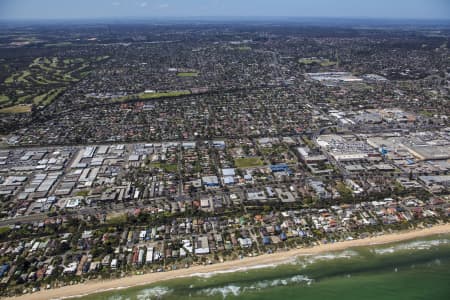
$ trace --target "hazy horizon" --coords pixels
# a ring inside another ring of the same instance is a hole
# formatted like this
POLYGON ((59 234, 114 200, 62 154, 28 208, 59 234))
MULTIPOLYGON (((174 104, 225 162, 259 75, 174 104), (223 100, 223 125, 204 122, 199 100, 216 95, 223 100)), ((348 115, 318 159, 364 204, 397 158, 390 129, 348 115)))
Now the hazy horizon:
POLYGON ((158 19, 165 18, 169 19, 222 18, 307 18, 392 19, 403 20, 407 19, 426 20, 450 20, 450 2, 445 0, 402 0, 392 1, 385 0, 371 1, 345 0, 338 1, 328 0, 303 1, 295 0, 280 0, 276 1, 266 0, 249 0, 245 1, 233 0, 113 0, 79 0, 75 1, 53 0, 2 0, 0 4, 0 20, 36 20, 87 19, 158 19))

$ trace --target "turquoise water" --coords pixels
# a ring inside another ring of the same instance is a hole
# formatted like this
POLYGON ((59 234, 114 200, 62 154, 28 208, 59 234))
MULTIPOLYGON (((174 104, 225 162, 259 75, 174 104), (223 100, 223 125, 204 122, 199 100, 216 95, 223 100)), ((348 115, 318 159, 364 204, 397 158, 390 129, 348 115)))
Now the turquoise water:
POLYGON ((348 250, 300 258, 293 263, 277 266, 272 266, 229 273, 213 274, 173 280, 167 282, 83 297, 84 300, 97 299, 115 300, 136 299, 140 300, 149 299, 281 299, 386 299, 450 299, 450 235, 441 235, 427 238, 377 246, 353 248, 348 250))

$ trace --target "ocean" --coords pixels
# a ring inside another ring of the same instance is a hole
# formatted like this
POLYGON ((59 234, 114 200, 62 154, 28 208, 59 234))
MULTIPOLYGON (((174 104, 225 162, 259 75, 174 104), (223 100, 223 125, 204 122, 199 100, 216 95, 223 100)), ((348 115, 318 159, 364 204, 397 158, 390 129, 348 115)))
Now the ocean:
POLYGON ((264 266, 225 273, 205 274, 143 286, 91 295, 80 299, 86 300, 100 299, 113 300, 182 299, 300 299, 343 299, 347 300, 386 299, 398 300, 403 299, 450 299, 450 235, 440 235, 390 244, 353 248, 341 251, 301 257, 290 263, 276 266, 264 266))

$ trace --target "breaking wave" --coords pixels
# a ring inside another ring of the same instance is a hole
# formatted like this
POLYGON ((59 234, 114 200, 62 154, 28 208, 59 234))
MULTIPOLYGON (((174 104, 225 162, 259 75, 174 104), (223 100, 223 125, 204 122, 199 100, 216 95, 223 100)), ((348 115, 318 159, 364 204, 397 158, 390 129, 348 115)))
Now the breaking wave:
POLYGON ((350 259, 356 257, 360 255, 357 251, 349 250, 344 250, 346 251, 337 252, 333 252, 321 254, 307 256, 303 257, 299 257, 298 261, 297 262, 301 267, 305 268, 310 265, 320 261, 325 261, 339 259, 350 259))
POLYGON ((239 296, 241 292, 241 287, 240 287, 236 285, 229 285, 222 287, 210 288, 199 291, 200 294, 203 294, 210 297, 213 296, 222 295, 223 299, 230 295, 237 296, 239 296))
POLYGON ((342 259, 344 258, 348 259, 357 256, 359 256, 359 253, 355 251, 351 250, 345 250, 345 251, 334 253, 328 253, 320 254, 308 257, 310 258, 314 261, 325 260, 342 259))
POLYGON ((309 286, 313 281, 313 280, 303 275, 295 275, 295 276, 285 279, 280 279, 268 280, 260 281, 256 283, 244 288, 244 290, 259 290, 264 289, 269 287, 284 286, 292 284, 296 284, 305 283, 309 286))
POLYGON ((189 276, 191 277, 210 278, 216 275, 231 273, 239 272, 243 272, 257 269, 266 268, 273 268, 278 266, 280 264, 261 264, 263 265, 258 265, 246 267, 240 267, 227 270, 223 270, 205 273, 194 273, 189 276))
POLYGON ((115 295, 108 297, 108 300, 130 300, 130 298, 129 297, 125 297, 120 295, 115 295))
POLYGON ((398 251, 413 250, 427 250, 432 248, 438 246, 450 243, 450 239, 436 239, 438 240, 422 241, 417 241, 395 245, 387 247, 375 248, 371 250, 374 253, 379 255, 388 254, 394 253, 398 251))
POLYGON ((203 289, 197 293, 208 297, 221 295, 224 300, 229 296, 238 296, 242 293, 248 291, 259 291, 268 288, 279 286, 285 286, 295 284, 302 284, 310 285, 313 281, 313 280, 304 275, 296 275, 291 277, 282 279, 265 280, 259 281, 247 286, 241 286, 234 284, 227 285, 222 287, 218 287, 203 289))
POLYGON ((139 291, 135 298, 138 300, 145 300, 158 299, 167 294, 171 293, 173 291, 172 290, 166 287, 157 286, 157 287, 150 288, 139 291))
POLYGON ((340 252, 333 252, 321 254, 314 255, 310 255, 295 257, 278 263, 268 264, 264 264, 252 266, 244 267, 239 267, 227 270, 223 270, 211 272, 204 273, 200 272, 191 274, 190 277, 198 277, 207 279, 217 275, 224 274, 239 272, 244 272, 258 269, 273 268, 283 265, 289 264, 294 265, 300 265, 301 267, 305 267, 318 261, 330 260, 337 259, 349 259, 353 257, 359 256, 358 252, 351 250, 345 250, 340 252))

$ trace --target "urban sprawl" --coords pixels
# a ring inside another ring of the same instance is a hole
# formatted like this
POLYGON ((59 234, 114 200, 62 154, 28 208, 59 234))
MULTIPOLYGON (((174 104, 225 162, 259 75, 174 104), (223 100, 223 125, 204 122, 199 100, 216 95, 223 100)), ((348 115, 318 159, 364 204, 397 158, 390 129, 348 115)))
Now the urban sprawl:
POLYGON ((74 25, 63 29, 54 26, 8 27, 0 29, 0 286, 2 296, 10 296, 98 279, 116 278, 150 272, 162 272, 204 264, 211 264, 294 248, 374 236, 402 229, 427 227, 448 221, 450 214, 450 107, 449 103, 450 77, 450 29, 422 28, 327 28, 293 24, 278 26, 262 24, 193 25, 93 25, 84 31, 74 25))

